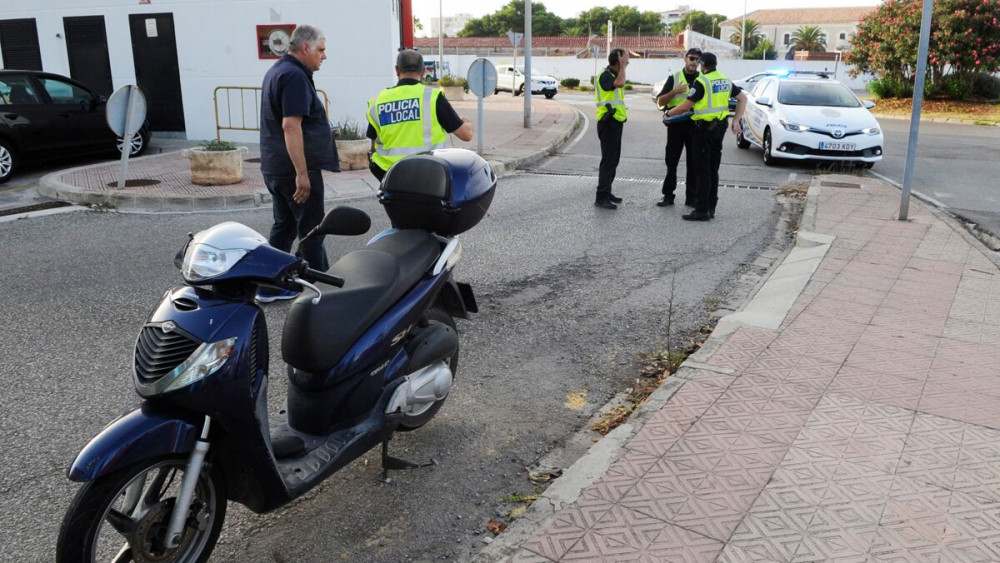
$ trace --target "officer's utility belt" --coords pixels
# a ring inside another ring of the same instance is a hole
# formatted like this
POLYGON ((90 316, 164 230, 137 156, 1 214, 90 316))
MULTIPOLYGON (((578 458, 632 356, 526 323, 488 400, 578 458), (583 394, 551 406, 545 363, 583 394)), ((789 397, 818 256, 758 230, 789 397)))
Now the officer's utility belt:
POLYGON ((724 129, 727 125, 728 118, 725 117, 717 120, 692 120, 691 122, 695 127, 704 128, 709 131, 714 131, 720 124, 724 129))

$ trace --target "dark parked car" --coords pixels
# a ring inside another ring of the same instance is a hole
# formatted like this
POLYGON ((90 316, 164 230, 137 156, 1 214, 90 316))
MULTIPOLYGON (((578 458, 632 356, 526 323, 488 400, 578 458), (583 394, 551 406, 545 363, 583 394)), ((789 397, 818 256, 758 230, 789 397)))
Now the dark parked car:
MULTIPOLYGON (((119 155, 123 141, 110 130, 105 117, 106 97, 99 95, 84 85, 64 76, 42 72, 14 70, 0 70, 0 183, 8 181, 23 162, 50 160, 55 158, 117 151, 119 155)), ((130 140, 131 156, 138 156, 147 149, 150 138, 149 123, 144 123, 139 132, 130 140)))

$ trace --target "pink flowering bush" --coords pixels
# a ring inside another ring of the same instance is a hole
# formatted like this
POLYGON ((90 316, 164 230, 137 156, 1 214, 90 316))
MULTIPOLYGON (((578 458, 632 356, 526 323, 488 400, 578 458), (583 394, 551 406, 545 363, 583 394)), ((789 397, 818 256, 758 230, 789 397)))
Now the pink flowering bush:
MULTIPOLYGON (((964 89, 971 92, 976 73, 995 73, 1000 67, 1000 0, 935 0, 934 4, 928 58, 928 76, 932 84, 944 85, 944 75, 969 87, 964 89)), ((877 78, 910 83, 912 87, 916 70, 923 0, 887 0, 860 22, 846 60, 855 66, 854 73, 873 73, 877 78)))

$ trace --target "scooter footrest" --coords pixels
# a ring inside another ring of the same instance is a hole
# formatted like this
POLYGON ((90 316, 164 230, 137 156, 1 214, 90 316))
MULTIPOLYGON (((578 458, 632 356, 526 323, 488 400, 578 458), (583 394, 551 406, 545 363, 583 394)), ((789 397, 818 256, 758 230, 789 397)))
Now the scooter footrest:
POLYGON ((272 439, 272 448, 276 459, 286 459, 298 457, 302 455, 306 452, 306 445, 304 440, 298 436, 287 435, 272 439))

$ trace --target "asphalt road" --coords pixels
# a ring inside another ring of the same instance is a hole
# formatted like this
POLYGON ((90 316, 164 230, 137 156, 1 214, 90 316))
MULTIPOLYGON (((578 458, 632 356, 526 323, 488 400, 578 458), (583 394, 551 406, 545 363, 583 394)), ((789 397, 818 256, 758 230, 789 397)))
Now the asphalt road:
MULTIPOLYGON (((525 173, 503 178, 488 218, 462 238, 466 249, 457 276, 475 287, 482 313, 459 324, 463 349, 456 387, 439 416, 421 431, 397 437, 391 448, 402 457, 440 460, 439 467, 396 474, 393 485, 379 483, 377 451, 353 463, 293 505, 269 515, 255 515, 233 504, 214 561, 422 561, 465 558, 482 548, 488 520, 510 508, 496 499, 538 491, 526 478, 525 467, 565 441, 598 408, 634 381, 639 369, 637 353, 662 350, 668 321, 675 339, 709 320, 707 300, 730 300, 734 281, 773 242, 780 209, 771 191, 726 189, 719 219, 706 225, 681 222, 682 208, 661 209, 652 205, 662 171, 649 162, 649 175, 615 185, 626 204, 614 214, 592 207, 594 178, 525 173), (586 398, 581 404, 567 403, 570 394, 586 398)), ((189 233, 223 220, 237 220, 266 233, 271 213, 263 210, 209 215, 139 215, 81 212, 0 223, 2 346, 0 416, 6 435, 2 452, 7 465, 0 476, 0 560, 50 561, 60 520, 77 486, 65 480, 64 470, 90 435, 137 402, 129 375, 133 341, 145 317, 166 288, 179 281, 172 258, 189 233)), ((277 349, 286 305, 267 307, 272 336, 271 409, 280 408, 285 386, 277 349)), ((354 202, 374 217, 374 231, 389 226, 377 202, 368 199, 354 202)), ((362 237, 327 241, 329 253, 336 257, 364 243, 362 237)), ((624 167, 623 172, 637 176, 641 170, 624 167)))
MULTIPOLYGON (((668 322, 676 343, 708 320, 710 304, 739 301, 738 276, 762 270, 752 263, 767 249, 773 255, 780 209, 773 191, 748 188, 777 186, 793 175, 805 181, 815 170, 808 167, 764 168, 756 152, 739 151, 728 142, 721 176, 725 184, 715 222, 691 224, 679 220, 684 207, 657 208, 665 131, 643 97, 634 102, 615 192, 627 201, 614 213, 592 207, 599 151, 592 125, 571 149, 540 164, 534 171, 503 178, 488 218, 463 237, 465 252, 456 275, 474 286, 482 312, 459 324, 463 349, 455 390, 437 418, 420 431, 400 436, 391 444, 395 454, 412 459, 437 458, 440 467, 394 474, 394 484, 380 484, 377 451, 353 463, 291 506, 268 515, 255 515, 233 504, 213 561, 423 561, 465 558, 482 548, 487 521, 510 508, 496 499, 537 492, 523 469, 564 442, 607 400, 634 382, 639 366, 638 353, 663 350, 668 322), (582 405, 566 400, 570 395, 586 397, 582 405)), ((179 281, 172 258, 189 233, 223 220, 237 220, 266 233, 271 213, 261 210, 208 215, 136 215, 84 212, 0 223, 0 284, 0 356, 0 417, 6 436, 2 452, 7 465, 0 477, 0 560, 51 561, 60 520, 77 486, 65 480, 64 471, 80 447, 105 424, 137 402, 130 380, 132 345, 143 320, 165 289, 179 281)), ((271 409, 279 408, 284 396, 284 375, 279 360, 280 328, 287 305, 267 306, 272 340, 271 409)), ((327 249, 334 258, 362 245, 364 237, 327 240, 327 249)), ((373 233, 389 225, 375 200, 353 202, 374 217, 373 233)), ((593 107, 584 96, 575 100, 589 118, 593 107)))

